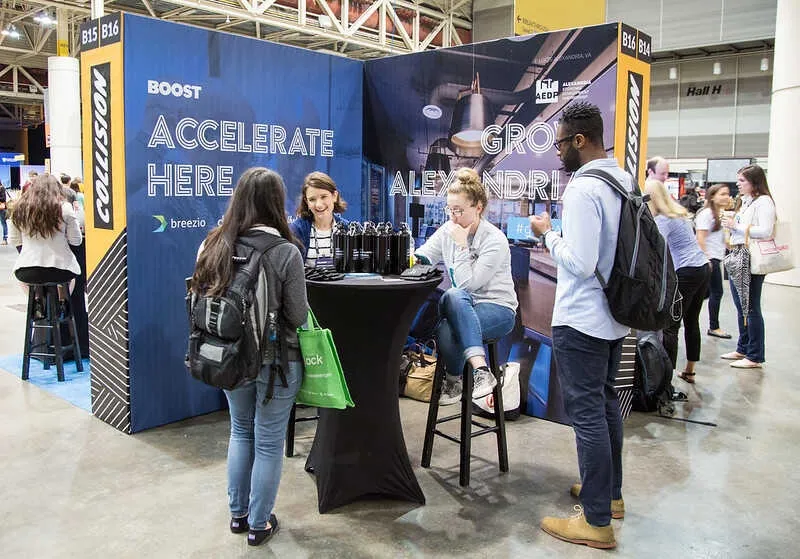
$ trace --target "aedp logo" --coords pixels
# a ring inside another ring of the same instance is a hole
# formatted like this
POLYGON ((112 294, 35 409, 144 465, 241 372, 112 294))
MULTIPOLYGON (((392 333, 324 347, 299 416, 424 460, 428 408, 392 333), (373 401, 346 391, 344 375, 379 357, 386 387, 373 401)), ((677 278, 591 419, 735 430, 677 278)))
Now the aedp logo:
POLYGON ((318 355, 314 356, 305 358, 305 365, 309 366, 316 365, 322 365, 323 363, 322 356, 318 355))
POLYGON ((536 80, 536 104, 549 104, 558 102, 559 90, 559 81, 550 79, 536 80))

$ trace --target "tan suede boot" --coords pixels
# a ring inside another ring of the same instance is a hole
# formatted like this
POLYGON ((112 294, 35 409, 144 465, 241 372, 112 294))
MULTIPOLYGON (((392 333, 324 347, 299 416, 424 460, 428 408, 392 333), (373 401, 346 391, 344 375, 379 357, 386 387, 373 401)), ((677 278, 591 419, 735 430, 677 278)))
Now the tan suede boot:
POLYGON ((578 514, 565 518, 545 517, 541 522, 541 528, 547 533, 561 540, 577 544, 586 545, 593 548, 606 549, 612 549, 616 547, 614 532, 612 525, 601 527, 590 525, 586 520, 580 505, 575 505, 578 514))
MULTIPOLYGON (((611 518, 620 520, 625 518, 625 508, 624 499, 616 499, 611 501, 611 518)), ((582 485, 579 483, 571 485, 570 493, 574 498, 579 498, 582 485)))

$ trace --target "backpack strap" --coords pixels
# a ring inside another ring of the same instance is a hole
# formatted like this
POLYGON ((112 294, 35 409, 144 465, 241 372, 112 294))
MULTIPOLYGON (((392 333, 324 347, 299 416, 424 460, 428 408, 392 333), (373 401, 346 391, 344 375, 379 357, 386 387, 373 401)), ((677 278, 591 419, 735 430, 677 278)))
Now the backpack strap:
MULTIPOLYGON (((625 200, 630 200, 634 192, 626 190, 614 176, 607 172, 599 169, 591 169, 581 174, 580 177, 589 177, 598 179, 605 183, 610 187, 625 200)), ((594 274, 604 291, 607 287, 607 283, 600 273, 596 266, 594 274)))
POLYGON ((597 169, 593 169, 585 172, 580 175, 582 177, 590 177, 598 179, 604 182, 624 198, 630 198, 633 193, 634 192, 626 190, 615 177, 609 173, 605 171, 597 169))
MULTIPOLYGON (((238 237, 234 249, 234 259, 244 259, 239 262, 245 262, 246 271, 250 279, 245 289, 246 293, 253 290, 258 280, 260 269, 263 265, 263 258, 266 253, 276 246, 289 242, 281 237, 262 231, 257 231, 244 236, 238 237)), ((265 344, 265 339, 268 328, 262 328, 261 320, 255 320, 256 336, 259 341, 259 350, 263 351, 265 344)), ((263 309, 264 316, 258 319, 266 319, 268 315, 268 309, 263 309)))
MULTIPOLYGON (((259 349, 262 355, 267 339, 267 333, 274 328, 275 332, 275 337, 270 336, 270 341, 273 345, 273 355, 267 389, 264 399, 264 405, 273 397, 276 378, 280 379, 281 385, 288 388, 288 381, 284 370, 279 361, 280 343, 280 332, 277 323, 271 324, 269 308, 263 310, 266 321, 263 332, 257 331, 257 336, 259 340, 259 349)), ((263 266, 263 256, 274 247, 290 242, 281 237, 262 231, 255 231, 237 239, 237 244, 241 244, 250 249, 250 254, 257 253, 257 257, 250 258, 247 265, 251 267, 248 273, 252 282, 257 282, 259 266, 263 266)), ((256 320, 256 328, 261 330, 261 323, 256 320)), ((248 290, 252 289, 254 285, 250 285, 248 290)))

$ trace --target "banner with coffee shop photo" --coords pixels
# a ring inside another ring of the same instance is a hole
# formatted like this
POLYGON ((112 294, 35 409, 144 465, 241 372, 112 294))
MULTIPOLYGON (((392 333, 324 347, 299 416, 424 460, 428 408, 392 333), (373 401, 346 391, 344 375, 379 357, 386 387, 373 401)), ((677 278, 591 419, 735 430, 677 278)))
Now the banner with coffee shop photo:
MULTIPOLYGON (((614 23, 499 40, 365 62, 364 184, 363 215, 375 221, 410 222, 418 247, 447 219, 444 213, 446 191, 459 167, 471 167, 480 174, 490 196, 485 218, 504 231, 512 244, 512 270, 520 304, 516 329, 501 342, 501 359, 521 362, 523 413, 565 422, 549 342, 556 272, 552 258, 533 241, 527 216, 548 211, 556 228, 560 227, 561 199, 569 178, 562 170, 554 146, 560 113, 571 101, 584 100, 599 106, 604 120, 604 143, 609 155, 640 180, 644 178, 649 94, 650 38, 627 25, 614 23)), ((627 371, 620 385, 630 384, 631 371, 627 371)))

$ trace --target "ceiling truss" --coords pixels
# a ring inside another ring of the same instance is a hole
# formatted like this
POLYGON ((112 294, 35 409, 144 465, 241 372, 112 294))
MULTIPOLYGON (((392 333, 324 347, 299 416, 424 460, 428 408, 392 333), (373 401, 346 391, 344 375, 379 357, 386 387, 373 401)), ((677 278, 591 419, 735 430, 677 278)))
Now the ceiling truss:
MULTIPOLYGON (((310 48, 327 50, 347 56, 363 59, 463 44, 471 38, 471 0, 150 0, 113 0, 105 2, 105 12, 121 11, 310 48)), ((77 34, 80 23, 89 17, 90 2, 73 0, 33 0, 21 3, 13 0, 1 0, 0 5, 0 28, 7 29, 14 24, 21 37, 0 36, 0 64, 24 64, 31 67, 46 68, 46 57, 56 55, 56 40, 54 28, 44 28, 32 18, 46 9, 54 16, 56 8, 63 8, 68 13, 71 54, 77 55, 77 34)))
MULTIPOLYGON (((121 11, 272 41, 358 59, 368 59, 463 44, 471 40, 472 0, 106 0, 105 13, 121 11)), ((40 124, 42 117, 42 90, 46 85, 47 58, 57 54, 56 27, 44 27, 32 18, 46 10, 54 18, 57 10, 68 18, 70 56, 79 55, 78 29, 81 23, 90 17, 91 0, 0 0, 0 30, 16 30, 20 36, 0 35, 0 124, 6 125, 13 119, 19 127, 40 124)))

